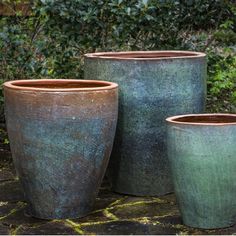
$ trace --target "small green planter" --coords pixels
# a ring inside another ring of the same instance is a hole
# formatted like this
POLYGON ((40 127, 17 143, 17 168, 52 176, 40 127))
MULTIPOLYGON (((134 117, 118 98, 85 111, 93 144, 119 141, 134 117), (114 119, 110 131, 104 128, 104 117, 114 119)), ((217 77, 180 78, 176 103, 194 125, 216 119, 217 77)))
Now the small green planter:
POLYGON ((230 226, 236 223, 236 114, 200 114, 198 115, 187 115, 171 117, 167 119, 168 127, 168 135, 167 139, 168 149, 168 155, 171 167, 172 176, 177 199, 183 219, 184 224, 192 227, 209 229, 214 228, 221 228, 230 226))

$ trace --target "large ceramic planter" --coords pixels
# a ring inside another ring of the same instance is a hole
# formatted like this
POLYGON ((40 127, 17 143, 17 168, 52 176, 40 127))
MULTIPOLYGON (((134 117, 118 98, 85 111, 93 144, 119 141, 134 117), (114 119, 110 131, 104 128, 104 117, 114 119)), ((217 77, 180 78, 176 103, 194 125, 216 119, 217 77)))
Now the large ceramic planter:
POLYGON ((165 119, 169 116, 186 113, 198 113, 204 111, 204 105, 206 90, 206 67, 205 54, 195 52, 173 51, 153 51, 151 52, 131 52, 109 53, 95 53, 85 55, 85 78, 90 79, 105 80, 117 82, 120 90, 119 97, 119 116, 116 137, 108 171, 112 184, 114 190, 121 193, 137 195, 162 195, 173 191, 173 189, 170 177, 166 146, 166 128, 165 119))
POLYGON ((205 114, 203 115, 189 115, 172 117, 167 119, 168 123, 168 154, 172 172, 175 191, 182 216, 185 224, 192 227, 203 228, 218 228, 230 226, 236 223, 236 158, 236 114, 205 114))
POLYGON ((14 163, 25 193, 26 199, 29 204, 29 214, 39 218, 49 219, 54 218, 70 218, 81 217, 89 213, 92 208, 108 162, 113 143, 117 119, 118 97, 117 84, 108 82, 100 81, 58 80, 21 80, 4 83, 4 89, 7 126, 14 163))

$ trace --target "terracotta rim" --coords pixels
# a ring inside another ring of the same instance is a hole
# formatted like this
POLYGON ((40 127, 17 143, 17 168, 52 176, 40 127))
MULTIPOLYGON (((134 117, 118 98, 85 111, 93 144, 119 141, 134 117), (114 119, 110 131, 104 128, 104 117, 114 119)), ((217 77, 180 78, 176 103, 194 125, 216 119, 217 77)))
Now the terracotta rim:
POLYGON ((123 60, 161 60, 180 59, 187 59, 192 58, 190 59, 199 58, 203 58, 207 55, 204 53, 192 51, 127 51, 125 52, 104 52, 92 53, 84 54, 85 58, 97 58, 102 59, 123 60))
POLYGON ((27 90, 32 91, 38 91, 63 92, 84 91, 94 91, 107 90, 114 89, 118 87, 118 84, 111 82, 105 81, 89 80, 85 80, 63 79, 39 79, 37 80, 18 80, 5 82, 3 86, 5 88, 23 91, 27 90))
POLYGON ((171 124, 186 125, 192 125, 205 126, 203 125, 209 126, 213 126, 232 125, 236 125, 236 114, 220 113, 210 113, 208 114, 194 114, 182 115, 170 117, 167 118, 166 121, 171 124))

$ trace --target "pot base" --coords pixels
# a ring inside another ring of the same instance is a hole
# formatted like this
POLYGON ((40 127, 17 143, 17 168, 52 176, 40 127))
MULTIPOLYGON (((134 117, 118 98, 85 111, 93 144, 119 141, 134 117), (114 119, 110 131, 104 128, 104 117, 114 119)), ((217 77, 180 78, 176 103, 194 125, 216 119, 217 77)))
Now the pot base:
MULTIPOLYGON (((135 167, 130 166, 130 169, 135 169, 131 175, 128 171, 129 168, 123 167, 122 176, 114 172, 114 166, 118 166, 119 163, 112 162, 112 158, 109 164, 113 166, 108 167, 107 174, 108 179, 111 185, 112 191, 122 194, 130 195, 132 196, 147 197, 153 196, 151 197, 160 197, 168 194, 173 193, 173 185, 171 181, 168 176, 160 178, 157 177, 154 181, 153 174, 147 173, 144 175, 140 169, 140 165, 135 165, 135 167)), ((155 163, 151 166, 157 166, 155 163)))
POLYGON ((206 223, 205 222, 201 224, 194 224, 197 222, 192 223, 194 222, 184 222, 183 220, 184 225, 188 226, 189 227, 200 229, 211 230, 218 229, 222 229, 231 227, 236 223, 229 223, 229 222, 218 224, 209 224, 209 225, 206 223))
POLYGON ((123 188, 119 188, 123 186, 122 185, 111 187, 112 191, 117 193, 122 194, 133 196, 142 197, 159 197, 164 196, 168 194, 173 193, 173 189, 172 186, 169 186, 169 188, 162 189, 164 190, 154 188, 152 189, 146 189, 138 188, 140 189, 123 188))
POLYGON ((145 193, 133 192, 125 191, 121 191, 114 189, 111 190, 114 192, 120 194, 128 195, 136 197, 161 197, 166 195, 171 194, 174 192, 172 191, 171 191, 163 193, 145 193))

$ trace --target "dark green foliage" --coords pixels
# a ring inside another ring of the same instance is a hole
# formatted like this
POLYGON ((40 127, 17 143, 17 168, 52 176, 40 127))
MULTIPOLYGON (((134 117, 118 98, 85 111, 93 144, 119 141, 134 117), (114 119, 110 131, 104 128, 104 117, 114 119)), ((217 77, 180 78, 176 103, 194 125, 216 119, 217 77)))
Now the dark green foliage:
POLYGON ((79 0, 69 1, 57 0, 53 1, 39 0, 37 8, 40 14, 44 13, 47 17, 47 22, 46 26, 48 34, 56 39, 60 38, 64 47, 71 44, 80 50, 91 50, 106 49, 110 50, 123 47, 127 47, 131 49, 149 49, 170 48, 180 47, 182 39, 179 37, 182 32, 193 30, 208 30, 222 23, 227 19, 233 16, 232 11, 228 2, 220 1, 185 1, 129 0, 95 0, 87 1, 79 0), (61 35, 58 35, 59 31, 61 35))
MULTIPOLYGON (((16 16, 6 17, 0 16, 0 70, 1 82, 13 79, 36 78, 48 77, 53 78, 82 78, 83 72, 83 53, 98 51, 139 50, 159 50, 172 49, 206 51, 209 55, 209 108, 216 111, 220 110, 233 111, 231 105, 234 101, 233 83, 235 83, 235 75, 230 72, 235 60, 229 61, 226 51, 231 50, 231 57, 235 59, 236 31, 236 13, 234 0, 200 0, 196 1, 190 0, 96 0, 75 0, 71 1, 59 0, 37 0, 32 2, 31 16, 23 16, 19 11, 16 16), (222 95, 227 92, 227 96, 222 100, 222 95), (226 61, 227 66, 221 66, 226 61)), ((6 0, 2 1, 6 4, 15 4, 6 0)))
POLYGON ((208 95, 208 110, 212 112, 229 112, 236 113, 236 60, 235 51, 231 50, 230 48, 226 48, 223 53, 216 52, 218 51, 208 53, 209 64, 208 95))

